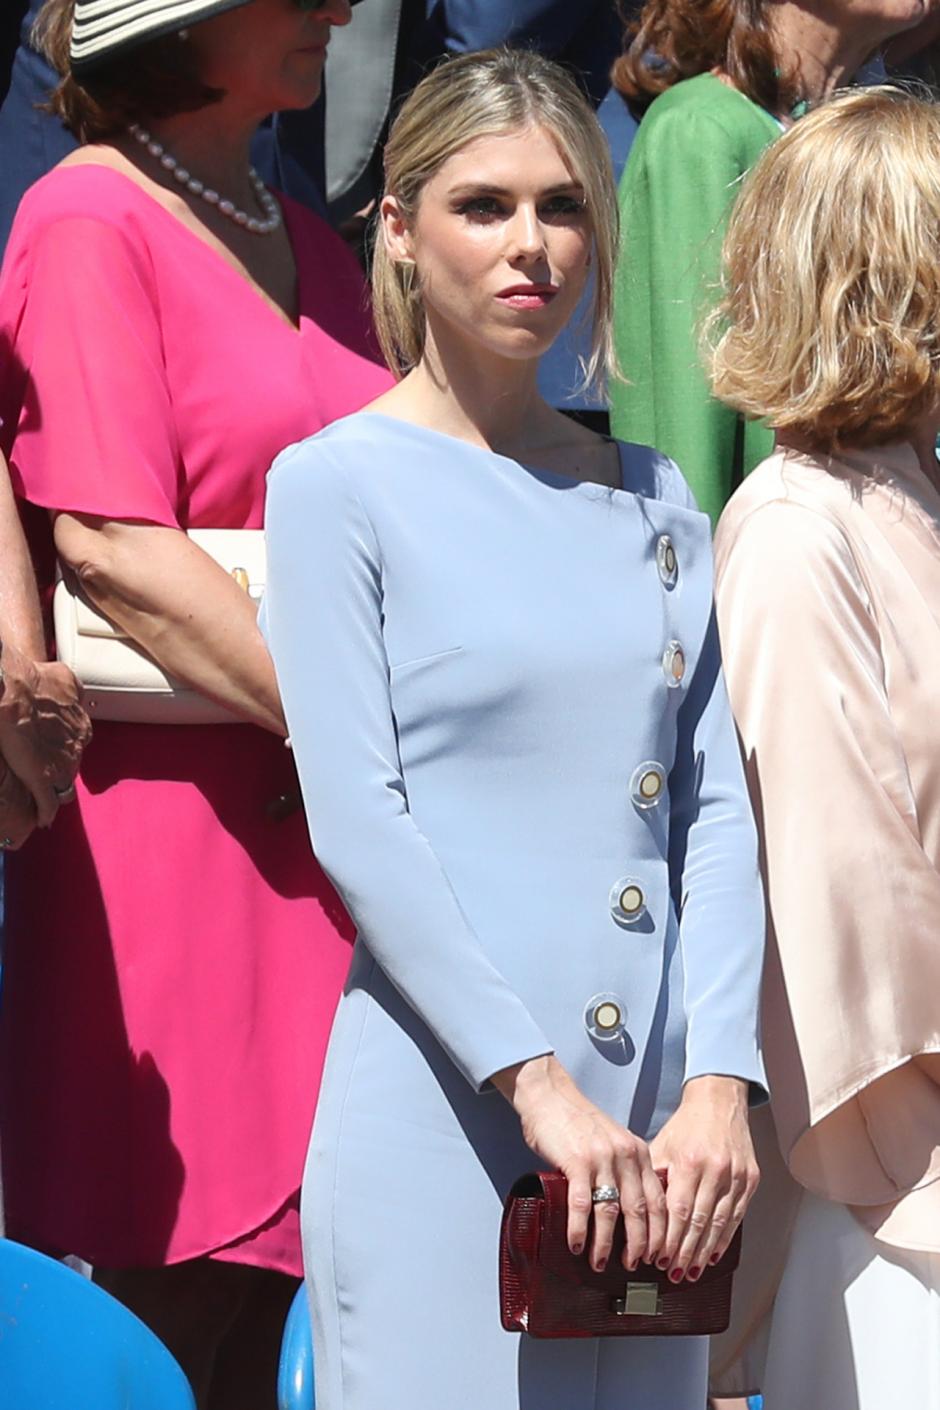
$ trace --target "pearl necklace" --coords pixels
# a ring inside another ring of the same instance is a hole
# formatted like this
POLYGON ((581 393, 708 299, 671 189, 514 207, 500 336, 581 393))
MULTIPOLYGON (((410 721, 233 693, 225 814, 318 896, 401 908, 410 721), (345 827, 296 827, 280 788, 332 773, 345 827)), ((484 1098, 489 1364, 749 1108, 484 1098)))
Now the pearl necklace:
POLYGON ((149 132, 133 123, 129 129, 130 133, 180 185, 215 208, 242 228, 259 235, 268 235, 277 230, 283 221, 280 206, 253 167, 249 167, 249 178, 259 204, 265 214, 263 219, 250 215, 191 175, 149 132))

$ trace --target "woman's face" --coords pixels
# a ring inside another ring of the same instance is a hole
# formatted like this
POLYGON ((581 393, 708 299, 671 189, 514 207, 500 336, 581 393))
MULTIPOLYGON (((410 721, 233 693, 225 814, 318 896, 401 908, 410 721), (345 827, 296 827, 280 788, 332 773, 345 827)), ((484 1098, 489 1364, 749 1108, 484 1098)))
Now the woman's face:
POLYGON ((242 106, 263 116, 270 112, 307 108, 320 94, 327 47, 332 26, 348 24, 352 15, 349 0, 324 0, 318 9, 303 9, 293 0, 252 0, 248 3, 192 26, 190 41, 197 49, 201 77, 208 86, 222 89, 242 106))
POLYGON ((450 158, 424 187, 413 229, 405 228, 393 197, 382 203, 386 237, 393 258, 415 261, 430 329, 438 341, 449 333, 508 359, 535 359, 548 348, 574 311, 584 285, 592 248, 592 233, 581 184, 549 132, 538 127, 478 139, 450 158))

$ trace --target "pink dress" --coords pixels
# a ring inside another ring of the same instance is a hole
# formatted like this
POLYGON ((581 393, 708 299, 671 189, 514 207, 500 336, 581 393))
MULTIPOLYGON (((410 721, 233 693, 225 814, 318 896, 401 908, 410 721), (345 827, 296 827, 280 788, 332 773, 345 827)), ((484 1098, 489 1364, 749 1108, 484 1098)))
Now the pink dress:
MULTIPOLYGON (((312 857, 301 813, 276 821, 268 805, 295 784, 291 755, 276 737, 252 726, 157 727, 100 723, 86 755, 76 802, 9 863, 0 1051, 0 1129, 9 1233, 50 1250, 77 1253, 102 1267, 156 1266, 206 1254, 301 1273, 297 1197, 328 1032, 349 961, 350 922, 312 857)), ((15 488, 32 506, 185 527, 261 527, 267 469, 278 451, 375 398, 391 383, 370 347, 364 285, 353 257, 323 222, 286 199, 283 204, 298 268, 300 327, 291 326, 219 255, 123 174, 90 164, 56 170, 33 187, 20 206, 0 278, 0 406, 15 488)), ((48 581, 52 547, 47 515, 32 513, 41 577, 48 581)))

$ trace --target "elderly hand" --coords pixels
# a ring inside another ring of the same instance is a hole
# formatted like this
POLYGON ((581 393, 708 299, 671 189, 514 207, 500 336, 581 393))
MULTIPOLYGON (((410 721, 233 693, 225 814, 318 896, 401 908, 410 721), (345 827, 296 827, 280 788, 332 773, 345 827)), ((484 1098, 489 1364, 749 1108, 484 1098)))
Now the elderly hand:
POLYGON ((675 1283, 686 1277, 695 1282, 704 1268, 724 1255, 757 1187, 759 1172, 753 1150, 748 1119, 747 1084, 739 1079, 706 1075, 687 1082, 679 1108, 649 1145, 654 1168, 666 1181, 667 1230, 657 1267, 668 1270, 675 1283))
POLYGON ((612 1119, 585 1097, 555 1056, 536 1058, 495 1074, 491 1080, 514 1107, 521 1120, 525 1143, 550 1166, 561 1171, 568 1178, 568 1248, 579 1255, 588 1241, 589 1221, 594 1213, 590 1258, 593 1269, 600 1271, 608 1262, 618 1217, 623 1213, 626 1236, 623 1265, 632 1270, 641 1259, 651 1263, 660 1251, 665 1231, 665 1201, 661 1182, 655 1174, 646 1143, 612 1119), (616 1198, 593 1205, 591 1191, 605 1185, 616 1191, 616 1198))
POLYGON ((83 751, 91 737, 91 723, 81 703, 81 689, 71 671, 60 663, 35 663, 14 647, 5 644, 2 651, 3 688, 0 692, 0 755, 36 805, 33 824, 50 825, 60 804, 74 798, 73 783, 79 769, 83 751))

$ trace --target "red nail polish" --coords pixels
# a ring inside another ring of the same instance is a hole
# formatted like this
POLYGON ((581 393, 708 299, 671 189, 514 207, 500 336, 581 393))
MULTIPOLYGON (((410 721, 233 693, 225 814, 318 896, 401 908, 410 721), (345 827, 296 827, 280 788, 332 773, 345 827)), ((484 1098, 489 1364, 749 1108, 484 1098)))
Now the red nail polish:
POLYGON ((572 1252, 576 1255, 580 1255, 582 1252, 584 1247, 583 1243, 575 1243, 572 1248, 572 1252))
POLYGON ((695 1281, 701 1276, 702 1269, 696 1265, 690 1268, 688 1276, 690 1280, 695 1281))
POLYGON ((709 1261, 710 1265, 714 1266, 720 1261, 721 1255, 716 1253, 711 1256, 709 1261))
POLYGON ((670 1259, 666 1258, 660 1258, 657 1262, 656 1267, 661 1271, 665 1271, 669 1266, 670 1259))
POLYGON ((679 1283, 682 1279, 684 1271, 681 1267, 673 1270, 669 1276, 671 1281, 675 1284, 679 1283))
POLYGON ((602 1272, 606 1268, 607 1262, 607 1258, 599 1259, 596 1265, 596 1272, 602 1272))

